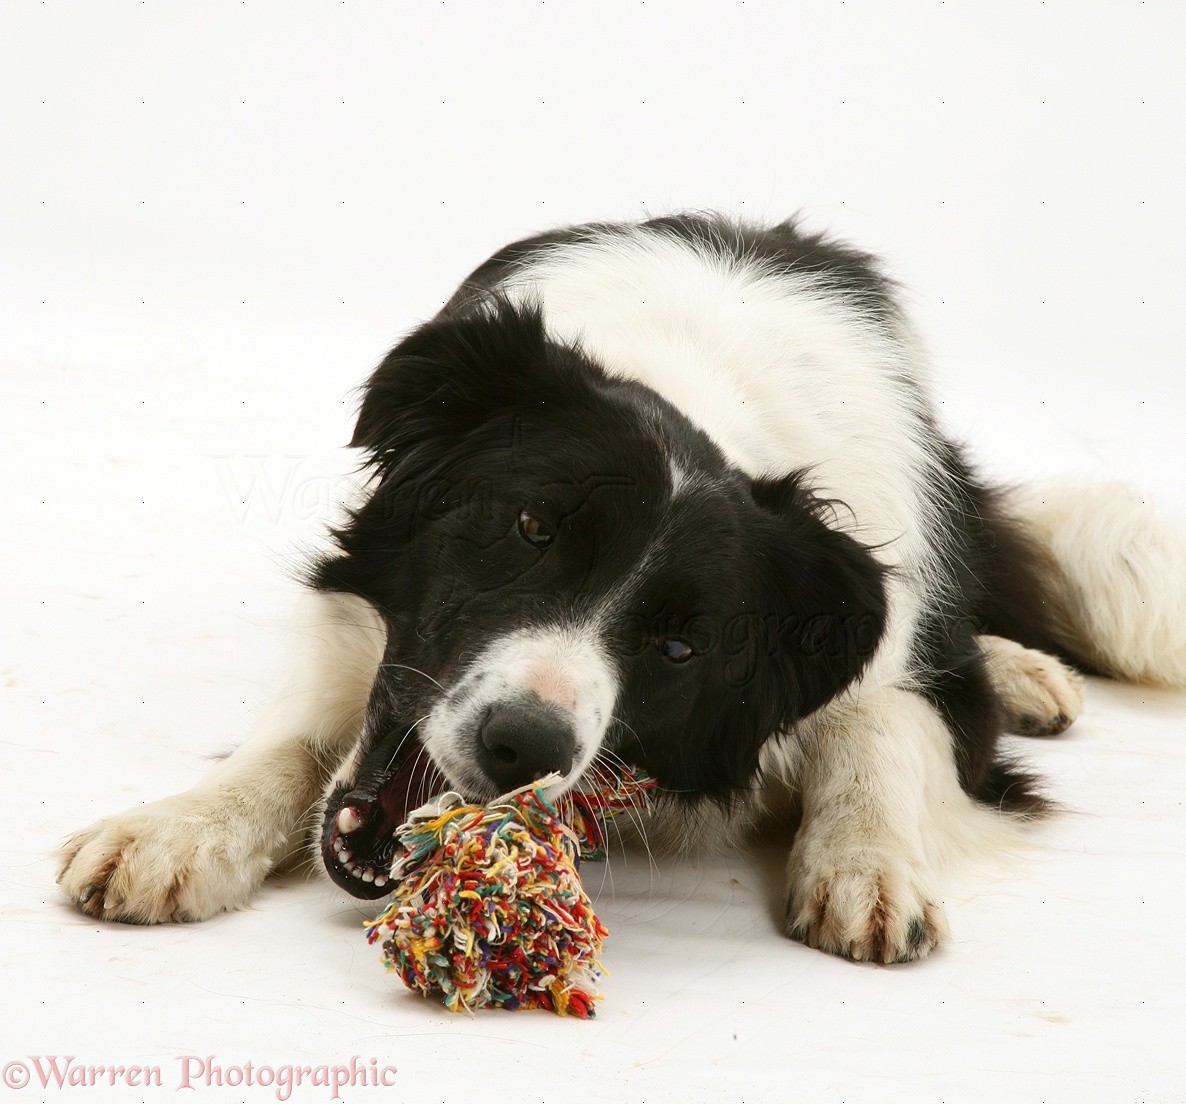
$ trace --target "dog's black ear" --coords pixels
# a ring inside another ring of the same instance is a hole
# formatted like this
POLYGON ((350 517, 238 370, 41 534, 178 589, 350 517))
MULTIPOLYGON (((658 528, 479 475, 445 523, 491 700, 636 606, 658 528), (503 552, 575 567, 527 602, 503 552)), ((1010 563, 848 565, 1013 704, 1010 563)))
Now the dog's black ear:
POLYGON ((759 479, 752 484, 752 495, 760 517, 751 547, 756 559, 754 576, 760 589, 758 604, 777 636, 767 644, 779 676, 788 692, 785 725, 818 709, 857 678, 870 660, 882 636, 886 615, 885 568, 862 543, 835 527, 834 504, 818 499, 805 485, 804 472, 777 479, 759 479))
POLYGON ((419 327, 390 352, 364 386, 363 397, 351 445, 366 452, 366 464, 379 478, 366 502, 350 511, 347 522, 333 530, 340 552, 317 557, 306 577, 315 587, 360 594, 384 610, 401 607, 398 569, 424 515, 426 504, 465 493, 474 472, 447 472, 450 462, 479 455, 481 446, 515 440, 515 429, 532 407, 554 410, 565 388, 581 377, 576 350, 547 341, 540 310, 490 297, 463 314, 445 314, 419 327))
POLYGON ((365 385, 351 446, 368 451, 370 463, 388 469, 411 447, 428 439, 453 443, 474 428, 488 423, 499 411, 513 409, 517 404, 545 402, 564 370, 565 351, 547 342, 540 309, 493 298, 463 316, 443 315, 419 327, 388 354, 365 385))

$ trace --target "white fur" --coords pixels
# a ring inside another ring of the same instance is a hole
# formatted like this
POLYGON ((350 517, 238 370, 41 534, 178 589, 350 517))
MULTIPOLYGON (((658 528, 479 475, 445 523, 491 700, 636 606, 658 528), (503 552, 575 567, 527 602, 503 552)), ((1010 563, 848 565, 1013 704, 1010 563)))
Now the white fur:
MULTIPOLYGON (((847 698, 813 716, 790 738, 766 744, 761 761, 764 789, 725 816, 716 806, 704 806, 689 816, 681 810, 659 805, 642 828, 651 847, 685 850, 699 846, 736 847, 756 825, 799 820, 787 865, 788 883, 785 922, 787 932, 818 948, 861 960, 896 962, 925 956, 948 932, 940 895, 944 877, 968 862, 1019 851, 1025 842, 1019 818, 989 809, 970 798, 959 785, 948 727, 937 710, 916 692, 890 686, 875 693, 847 698)), ((1020 693, 1026 667, 1004 659, 1001 666, 1020 693)))
POLYGON ((557 246, 518 270, 510 290, 522 302, 539 303, 551 336, 578 345, 614 375, 643 383, 689 416, 738 468, 755 477, 809 469, 813 490, 844 503, 835 518, 893 569, 887 584, 889 616, 881 645, 853 694, 842 695, 784 745, 769 745, 764 767, 801 791, 804 817, 790 861, 790 929, 813 945, 841 953, 894 961, 926 953, 945 929, 936 889, 935 857, 983 840, 986 815, 960 790, 946 727, 930 705, 911 691, 910 652, 914 626, 925 605, 944 600, 935 583, 944 549, 935 538, 934 505, 947 488, 916 410, 928 384, 918 349, 903 322, 886 326, 853 309, 840 292, 812 276, 775 273, 757 261, 739 261, 721 250, 698 248, 643 229, 590 242, 557 246), (801 753, 778 759, 776 748, 794 749, 802 738, 801 753))
POLYGON ((985 635, 978 638, 980 647, 986 659, 989 675, 1007 712, 1006 725, 1008 731, 1026 735, 1048 735, 1064 731, 1081 713, 1083 698, 1083 677, 1054 657, 1001 637, 985 635))
POLYGON ((813 490, 843 502, 835 521, 867 545, 880 546, 879 557, 896 571, 889 583, 890 616, 882 647, 864 677, 867 683, 892 684, 906 676, 912 628, 926 600, 939 600, 932 583, 944 548, 934 542, 932 495, 942 494, 944 480, 916 416, 917 390, 927 390, 927 373, 903 323, 884 327, 851 307, 842 294, 816 278, 775 273, 758 261, 741 262, 721 251, 699 249, 656 232, 635 229, 590 242, 550 246, 540 259, 519 266, 506 291, 519 302, 540 304, 550 336, 579 345, 613 375, 642 383, 673 404, 709 435, 731 463, 752 476, 785 474, 810 467, 813 490))
POLYGON ((1046 580, 1064 641, 1102 672, 1122 679, 1172 687, 1186 687, 1186 528, 1157 515, 1135 490, 1121 484, 1098 485, 1069 482, 1055 485, 1022 488, 1013 492, 1009 504, 1050 558, 1046 580))
POLYGON ((436 764, 458 785, 474 775, 473 753, 464 734, 475 730, 477 717, 489 707, 530 693, 550 702, 571 721, 576 738, 572 770, 548 792, 555 797, 579 778, 596 757, 611 719, 618 691, 618 675, 594 625, 566 625, 515 631, 494 641, 473 660, 460 680, 444 694, 417 732, 436 764))
MULTIPOLYGON (((638 228, 548 249, 516 269, 506 290, 521 302, 540 303, 551 336, 580 344, 613 374, 649 386, 703 428, 735 466, 756 477, 810 468, 813 489, 844 504, 835 519, 894 569, 888 583, 889 617, 883 642, 859 685, 763 751, 768 816, 795 793, 803 817, 789 860, 788 928, 815 946, 860 958, 894 961, 923 955, 945 932, 937 879, 954 859, 1015 842, 1018 821, 977 805, 959 786, 949 733, 939 713, 914 690, 909 648, 919 614, 944 598, 936 580, 945 555, 934 510, 948 491, 917 408, 928 387, 919 345, 901 318, 878 322, 850 307, 841 291, 809 274, 787 274, 638 228)), ((188 793, 108 819, 75 837, 65 848, 60 879, 67 894, 93 915, 129 920, 197 919, 245 903, 259 880, 296 847, 307 812, 332 774, 351 782, 364 705, 382 653, 383 627, 373 610, 354 598, 314 596, 303 631, 310 647, 253 739, 188 793)), ((1186 542, 1121 490, 1016 495, 1013 506, 1050 559, 1049 571, 1066 640, 1107 671, 1131 678, 1186 686, 1186 542)), ((466 720, 504 696, 531 689, 571 715, 580 745, 569 783, 594 760, 615 705, 617 676, 594 627, 557 626, 493 640, 423 723, 421 736, 437 763, 456 779, 470 769, 461 734, 466 720)), ((1033 709, 1050 718, 1077 712, 1078 687, 1065 669, 1005 641, 984 640, 990 672, 1018 717, 1033 709)), ((747 828, 763 809, 752 800, 733 818, 732 829, 747 828)), ((673 489, 695 494, 695 476, 674 467, 673 489)), ((712 823, 722 840, 730 825, 712 823)))
POLYGON ((205 919, 223 910, 243 907, 269 871, 300 847, 311 810, 320 797, 325 776, 357 740, 367 699, 383 652, 387 632, 370 605, 353 596, 310 593, 302 601, 294 623, 295 650, 281 684, 250 738, 188 791, 108 818, 75 835, 62 850, 59 881, 66 895, 91 914, 108 919, 142 923, 205 919))
POLYGON ((816 947, 855 958, 887 962, 908 960, 926 954, 947 931, 940 900, 939 875, 954 862, 990 847, 996 850, 1017 843, 1017 821, 976 804, 959 786, 948 728, 936 709, 915 692, 888 687, 817 715, 793 741, 767 746, 766 767, 798 795, 803 818, 788 859, 787 930, 816 947))

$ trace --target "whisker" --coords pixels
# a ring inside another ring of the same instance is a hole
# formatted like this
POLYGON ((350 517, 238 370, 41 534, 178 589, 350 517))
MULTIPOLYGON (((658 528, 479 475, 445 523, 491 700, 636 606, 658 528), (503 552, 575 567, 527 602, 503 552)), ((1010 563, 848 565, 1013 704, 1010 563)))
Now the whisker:
MULTIPOLYGON (((658 866, 648 837, 645 820, 646 796, 641 794, 626 804, 625 811, 626 815, 630 817, 638 832, 639 838, 647 855, 652 888, 653 890, 655 877, 658 872, 658 866)), ((615 752, 608 749, 602 749, 608 761, 616 761, 623 771, 629 771, 631 767, 615 752)), ((619 827, 619 837, 621 832, 619 827)))
POLYGON ((414 722, 405 732, 384 769, 384 773, 390 770, 407 740, 415 728, 422 722, 428 718, 431 714, 425 714, 414 722))
MULTIPOLYGON (((625 814, 637 830, 638 837, 648 858, 648 868, 650 879, 650 888, 653 889, 658 866, 651 847, 643 814, 645 797, 639 795, 624 803, 620 815, 625 814)), ((614 759, 622 772, 627 772, 629 768, 618 754, 608 749, 600 749, 594 760, 595 765, 600 759, 605 767, 611 774, 611 781, 618 776, 619 771, 614 765, 614 759)), ((607 823, 613 823, 621 844, 624 858, 628 852, 621 827, 616 822, 616 817, 606 817, 607 823)))
MULTIPOLYGON (((609 882, 610 896, 611 901, 616 899, 616 893, 611 866, 611 857, 610 850, 606 846, 603 874, 597 892, 599 897, 604 890, 607 878, 609 882)), ((596 784, 600 787, 606 787, 606 782, 602 776, 595 756, 588 769, 593 774, 596 784)))
MULTIPOLYGON (((629 731, 641 745, 642 741, 641 738, 635 729, 621 718, 615 715, 611 714, 610 721, 621 725, 629 731)), ((610 749, 602 749, 608 752, 610 749)), ((614 754, 612 751, 608 753, 614 754)), ((620 762, 620 757, 618 757, 620 762)))
POLYGON ((396 668, 410 671, 414 673, 418 674, 427 679, 444 692, 447 692, 445 687, 437 680, 425 672, 409 665, 391 662, 379 664, 379 669, 396 668))
POLYGON ((412 777, 418 777, 415 796, 412 808, 417 808, 424 804, 428 797, 425 792, 428 782, 428 772, 421 769, 422 764, 427 755, 427 750, 421 743, 412 767, 412 777))

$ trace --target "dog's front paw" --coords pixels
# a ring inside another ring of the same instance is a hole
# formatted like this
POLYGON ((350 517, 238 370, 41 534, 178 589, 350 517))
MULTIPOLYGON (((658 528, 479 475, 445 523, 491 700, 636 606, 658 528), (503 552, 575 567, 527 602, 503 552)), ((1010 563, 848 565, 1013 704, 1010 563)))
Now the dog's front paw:
POLYGON ((204 920, 222 911, 243 907, 271 866, 267 853, 252 845, 251 834, 232 817, 215 815, 206 802, 191 795, 181 795, 106 819, 73 836, 61 849, 57 881, 68 899, 87 914, 103 919, 142 924, 204 920))
POLYGON ((945 917, 926 878, 911 863, 888 852, 861 849, 845 853, 810 856, 798 845, 792 852, 789 867, 790 885, 786 910, 786 931, 789 936, 815 948, 856 960, 889 963, 905 962, 926 956, 947 933, 945 917))

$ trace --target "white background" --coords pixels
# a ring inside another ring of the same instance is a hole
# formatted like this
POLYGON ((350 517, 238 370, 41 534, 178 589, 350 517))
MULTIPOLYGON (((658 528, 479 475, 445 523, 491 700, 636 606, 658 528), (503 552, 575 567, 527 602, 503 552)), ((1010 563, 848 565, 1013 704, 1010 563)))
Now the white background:
MULTIPOLYGON (((852 966, 785 941, 775 931, 778 855, 737 856, 702 865, 621 860, 587 880, 609 928, 607 998, 589 1025, 533 1014, 454 1018, 401 992, 360 936, 364 913, 316 882, 268 886, 255 909, 193 928, 100 927, 57 899, 50 856, 60 838, 97 816, 183 787, 246 731, 276 662, 289 574, 352 463, 345 451, 357 385, 397 335, 435 310, 468 270, 505 241, 561 222, 713 206, 762 220, 795 213, 886 255, 930 344, 947 420, 997 478, 1074 473, 1131 479, 1185 511, 1186 9, 1175 3, 457 3, 21 3, 0 8, 0 445, 5 472, 1 760, 8 826, 2 842, 4 1060, 68 1053, 85 1062, 160 1064, 164 1088, 75 1090, 76 1099, 172 1098, 179 1054, 214 1055, 221 1063, 337 1063, 357 1054, 399 1066, 397 1088, 347 1090, 347 1100, 1184 1101, 1182 955, 1186 696, 1092 682, 1085 716, 1060 740, 1021 745, 1074 813, 1034 832, 1035 852, 1004 873, 979 872, 947 899, 955 939, 925 963, 899 968, 852 966)), ((211 1096, 271 1100, 260 1087, 211 1096)))

